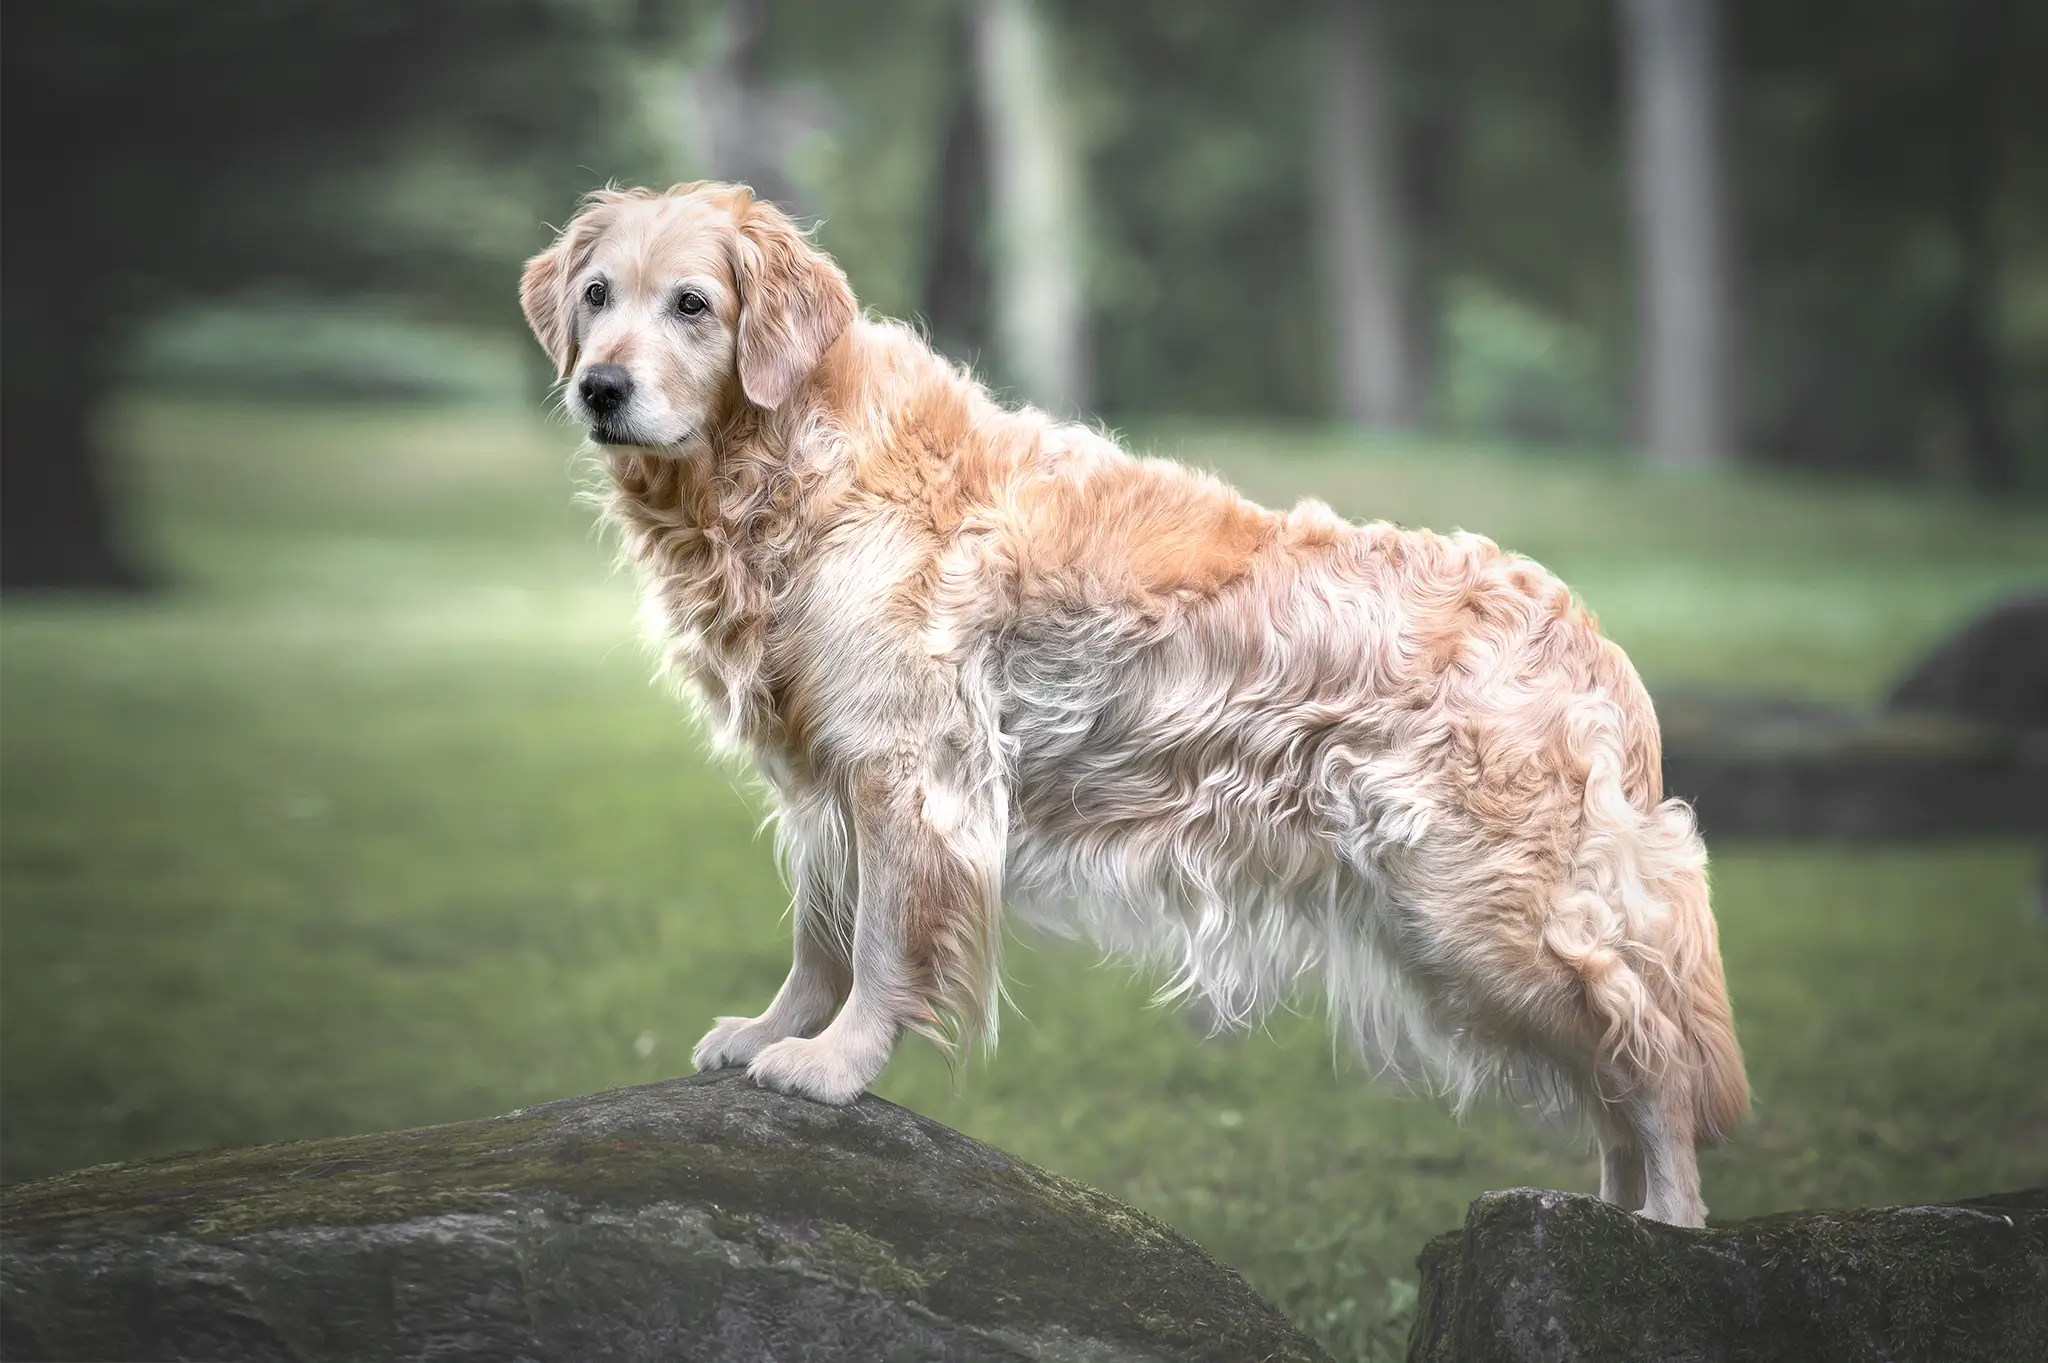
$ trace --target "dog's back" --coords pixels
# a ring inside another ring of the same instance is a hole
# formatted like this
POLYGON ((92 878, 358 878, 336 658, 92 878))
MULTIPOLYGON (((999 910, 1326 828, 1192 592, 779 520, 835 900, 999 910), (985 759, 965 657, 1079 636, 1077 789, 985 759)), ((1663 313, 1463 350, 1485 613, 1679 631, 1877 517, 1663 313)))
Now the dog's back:
MULTIPOLYGON (((1614 1147, 1669 1144, 1641 1127, 1683 1129, 1683 1141, 1720 1139, 1748 1106, 1706 893, 1705 854, 1685 805, 1661 800, 1657 720, 1632 666, 1555 577, 1482 539, 1344 523, 1316 503, 1273 514, 1199 474, 1090 445, 1094 437, 1067 429, 1049 435, 1061 459, 1012 485, 983 552, 982 645, 962 647, 963 685, 986 687, 1010 748, 1010 899, 1039 922, 1169 966, 1175 991, 1203 993, 1215 1015, 1245 1021, 1317 973, 1344 1028, 1376 1066, 1424 1070, 1463 1101, 1492 1083, 1593 1119, 1614 1147)), ((1660 1212, 1691 1220, 1697 1193, 1666 1188, 1660 1212)))

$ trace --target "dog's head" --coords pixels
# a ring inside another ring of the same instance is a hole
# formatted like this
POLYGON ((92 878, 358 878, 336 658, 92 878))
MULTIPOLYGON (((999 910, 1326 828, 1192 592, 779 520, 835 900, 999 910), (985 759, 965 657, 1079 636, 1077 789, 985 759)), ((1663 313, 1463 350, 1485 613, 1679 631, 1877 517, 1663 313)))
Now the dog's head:
POLYGON ((567 405, 599 443, 680 451, 727 418, 741 402, 765 409, 780 407, 800 387, 855 315, 854 297, 837 265, 812 245, 784 213, 740 186, 698 183, 665 192, 601 190, 524 272, 520 295, 527 320, 567 385, 567 405))

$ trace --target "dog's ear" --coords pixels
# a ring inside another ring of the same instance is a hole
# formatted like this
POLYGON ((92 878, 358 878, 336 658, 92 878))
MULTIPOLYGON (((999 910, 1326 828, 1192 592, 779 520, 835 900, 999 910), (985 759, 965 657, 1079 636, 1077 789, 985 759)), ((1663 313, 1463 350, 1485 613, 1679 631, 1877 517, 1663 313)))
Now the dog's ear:
POLYGON ((757 202, 744 207, 738 222, 737 271, 741 304, 737 338, 738 372, 747 400, 768 410, 780 406, 821 361, 826 350, 850 324, 855 312, 855 298, 842 272, 830 258, 812 246, 791 220, 773 204, 757 202))
POLYGON ((601 202, 586 207, 560 233, 552 247, 529 260, 522 274, 520 294, 522 308, 531 330, 556 367, 558 379, 566 379, 574 369, 578 353, 573 300, 566 295, 569 282, 580 271, 609 222, 608 205, 601 202))

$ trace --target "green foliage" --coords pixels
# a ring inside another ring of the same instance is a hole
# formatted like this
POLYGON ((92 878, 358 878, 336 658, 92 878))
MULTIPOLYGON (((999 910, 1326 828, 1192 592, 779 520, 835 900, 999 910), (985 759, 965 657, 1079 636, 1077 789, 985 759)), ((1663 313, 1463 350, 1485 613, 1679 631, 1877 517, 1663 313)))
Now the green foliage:
POLYGON ((425 325, 403 320, 402 310, 391 306, 322 304, 299 296, 250 297, 233 304, 194 307, 165 315, 142 329, 128 355, 128 378, 158 392, 235 398, 374 399, 402 398, 518 404, 529 395, 528 347, 515 336, 425 325))
POLYGON ((1439 419, 1447 429, 1477 438, 1503 431, 1526 443, 1571 443, 1586 447, 1611 447, 1619 442, 1606 375, 1611 371, 1597 339, 1584 328, 1571 326, 1506 296, 1479 279, 1460 279, 1447 290, 1438 391, 1439 419))
POLYGON ((1314 6, 1191 5, 1148 0, 1134 5, 1049 5, 1065 25, 1064 87, 1089 157, 1088 225, 1098 254, 1091 285, 1101 406, 1112 413, 1183 411, 1312 415, 1325 409, 1324 318, 1316 286, 1310 138, 1315 73, 1314 6))
MULTIPOLYGON (((633 637, 631 595, 568 493, 574 431, 482 410, 311 410, 132 404, 109 429, 135 472, 157 552, 191 588, 127 605, 7 605, 0 615, 0 1037, 0 1162, 11 1180, 120 1156, 460 1119, 679 1072, 713 1014, 759 1009, 788 964, 782 897, 745 783, 715 768, 633 637)), ((1009 958, 1016 1001, 999 1054, 952 1075, 931 1048, 906 1042, 882 1093, 1159 1216, 1209 1249, 1346 1359, 1395 1357, 1415 1298, 1415 1252, 1488 1187, 1593 1187, 1591 1159, 1499 1112, 1454 1124, 1435 1103, 1374 1088, 1333 1052, 1319 1018, 1286 1016, 1247 1039, 1203 1044, 1181 1016, 1146 1006, 1150 983, 1071 947, 1019 942, 1009 958)), ((1705 1161, 1706 1194, 1717 1215, 1954 1197, 2041 1179, 2048 1114, 2036 1057, 2048 1050, 2048 938, 2032 915, 2038 853, 2022 844, 1891 847, 1716 845, 1716 904, 1759 1109, 1734 1142, 1705 1161)), ((2048 575, 2048 525, 2038 513, 1759 477, 1668 482, 1615 463, 1202 427, 1148 431, 1143 443, 1220 467, 1272 501, 1314 491, 1348 512, 1486 531, 1564 571, 1656 682, 1703 680, 1867 700, 1909 659, 1990 598, 2048 575)))
POLYGON ((1751 408, 1758 448, 1781 461, 1961 476, 1970 454, 1959 387, 1958 291, 1972 265, 1988 269, 1991 336, 2005 422, 2037 489, 2048 473, 2048 408, 2040 396, 2048 371, 2048 335, 2020 311, 2048 277, 2048 234, 2043 227, 2048 178, 2039 140, 2025 135, 2048 120, 2042 84, 2026 76, 2048 55, 2048 16, 2038 6, 1999 0, 1889 0, 1858 9, 1855 24, 1817 7, 1742 2, 1731 7, 1739 98, 1733 108, 1741 227, 1749 270, 1745 298, 1751 408), (1962 216, 1974 157, 1989 218, 1985 260, 1972 261, 1962 216))
POLYGON ((538 242, 537 205, 566 206, 592 175, 579 161, 605 167, 598 175, 645 169, 647 144, 635 89, 621 77, 627 45, 660 35, 657 11, 631 0, 458 0, 422 6, 395 0, 239 0, 196 7, 151 0, 33 0, 10 8, 5 77, 10 282, 9 348, 33 335, 45 348, 80 331, 104 352, 169 303, 282 282, 333 292, 374 284, 386 294, 410 285, 423 311, 516 319, 506 270, 538 242), (54 292, 26 265, 33 260, 63 280, 54 292))
MULTIPOLYGON (((518 327, 510 274, 588 187, 611 177, 660 183, 716 169, 694 163, 686 87, 709 57, 721 4, 612 0, 452 0, 438 5, 308 0, 187 6, 120 0, 29 0, 11 12, 6 73, 9 261, 66 260, 61 297, 17 285, 8 333, 51 345, 53 309, 116 339, 167 304, 283 280, 303 289, 403 296, 413 311, 518 327)), ((2048 443, 2048 163, 2021 133, 2048 113, 2026 72, 2048 61, 2048 11, 2007 0, 1880 0, 1846 25, 1833 10, 1742 2, 1728 6, 1729 138, 1742 284, 1739 311, 1749 447, 1776 462, 1966 479, 1976 458, 1960 298, 1981 270, 1995 410, 2027 481, 2040 485, 2048 443), (1970 184, 1981 184, 1982 249, 1969 239, 1970 184)), ((1086 169, 1091 318, 1100 410, 1120 418, 1172 411, 1305 418, 1329 412, 1326 303, 1314 237, 1315 125, 1326 12, 1305 0, 1257 7, 1049 0, 1064 113, 1086 169)), ((1627 439, 1634 325, 1613 4, 1599 0, 1503 9, 1462 0, 1392 0, 1384 5, 1413 293, 1438 423, 1451 432, 1613 444, 1627 439), (1501 353, 1531 328, 1571 338, 1562 372, 1501 353)), ((853 7, 771 0, 758 78, 816 111, 816 126, 788 152, 787 178, 870 306, 894 316, 927 313, 947 111, 968 72, 960 41, 961 0, 891 0, 853 7)))

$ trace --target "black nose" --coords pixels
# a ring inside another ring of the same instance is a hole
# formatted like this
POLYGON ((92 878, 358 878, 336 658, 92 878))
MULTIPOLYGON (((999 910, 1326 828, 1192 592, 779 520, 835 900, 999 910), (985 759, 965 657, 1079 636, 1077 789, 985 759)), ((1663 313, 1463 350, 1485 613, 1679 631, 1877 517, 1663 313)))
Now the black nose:
POLYGON ((626 404, 632 393, 633 381, 628 372, 618 365, 601 364, 592 366, 585 371, 579 382, 579 392, 583 402, 593 417, 602 418, 610 417, 626 404))

